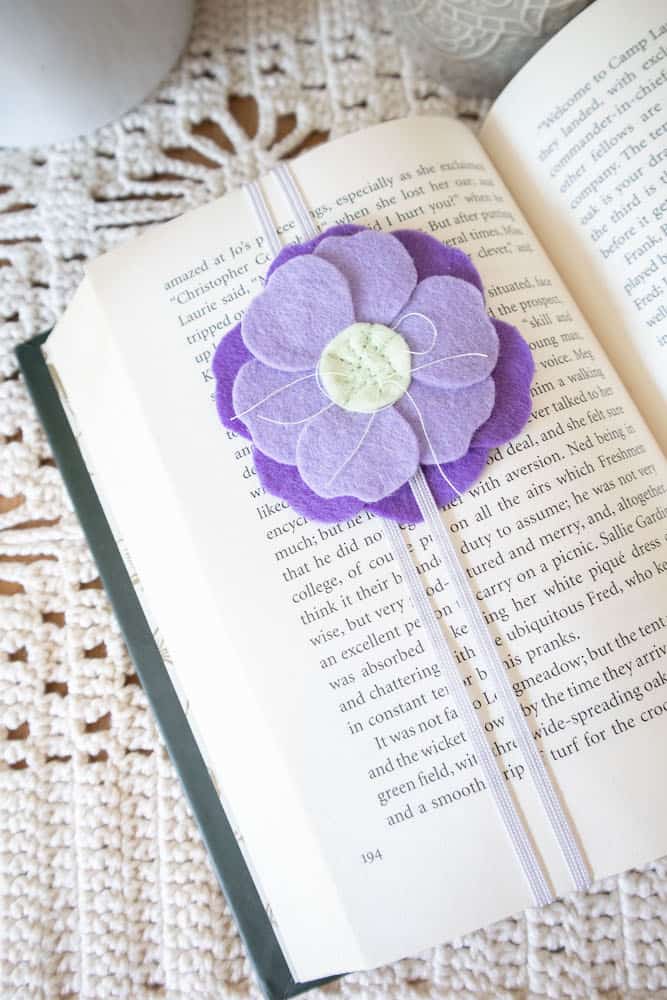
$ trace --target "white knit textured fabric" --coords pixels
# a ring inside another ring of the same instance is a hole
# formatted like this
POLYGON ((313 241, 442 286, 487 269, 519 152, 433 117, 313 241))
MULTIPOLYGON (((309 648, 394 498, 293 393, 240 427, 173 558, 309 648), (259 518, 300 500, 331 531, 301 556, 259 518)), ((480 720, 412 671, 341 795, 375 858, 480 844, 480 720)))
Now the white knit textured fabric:
MULTIPOLYGON (((22 1000, 63 997, 192 1000, 258 996, 238 938, 123 643, 39 425, 17 373, 12 349, 20 341, 51 326, 62 313, 82 275, 84 261, 137 234, 142 226, 164 220, 253 178, 295 151, 314 130, 339 135, 387 118, 414 113, 478 114, 480 108, 456 101, 443 86, 419 78, 397 44, 379 6, 359 0, 209 0, 201 6, 186 56, 153 98, 92 137, 42 151, 0 153, 0 453, 0 588, 0 999, 22 1000), (255 135, 246 134, 232 112, 252 94, 259 119, 255 135)), ((595 889, 372 973, 346 977, 321 994, 379 998, 638 997, 667 995, 667 860, 596 885, 595 889)))

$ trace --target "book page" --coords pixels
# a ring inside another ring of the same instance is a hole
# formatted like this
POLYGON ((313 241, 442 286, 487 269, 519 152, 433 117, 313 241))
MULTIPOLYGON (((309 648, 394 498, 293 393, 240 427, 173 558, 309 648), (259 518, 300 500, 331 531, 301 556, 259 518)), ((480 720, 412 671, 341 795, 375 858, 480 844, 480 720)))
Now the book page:
MULTIPOLYGON (((69 411, 75 414, 77 441, 94 473, 93 480, 118 542, 127 551, 140 581, 144 608, 163 635, 170 655, 169 674, 215 783, 222 791, 223 803, 278 936, 289 957, 286 939, 304 940, 314 966, 333 961, 344 969, 351 960, 364 964, 346 916, 289 776, 245 676, 245 664, 235 653, 227 634, 224 612, 212 600, 161 458, 153 445, 134 390, 120 361, 108 323, 87 275, 48 344, 48 357, 55 365, 69 411), (309 912, 309 897, 315 885, 321 909, 319 922, 309 912), (160 524, 159 536, 146 530, 150 510, 154 526, 160 524), (167 585, 167 594, 159 585, 160 576, 167 585), (241 754, 244 766, 237 766, 241 754)), ((230 198, 226 212, 233 225, 235 203, 230 198)))
POLYGON ((667 451, 667 14, 664 0, 598 0, 545 46, 513 80, 495 104, 481 132, 481 140, 587 318, 663 449, 667 451))
MULTIPOLYGON (((233 809, 298 979, 391 961, 529 906, 529 893, 400 579, 377 517, 364 513, 339 526, 311 523, 259 487, 248 442, 222 429, 215 412, 210 362, 216 344, 259 287, 269 258, 259 225, 241 191, 149 233, 91 265, 89 278, 105 317, 104 358, 80 358, 71 330, 58 330, 47 347, 86 434, 91 455, 168 647, 211 766, 233 809)), ((658 662, 667 645, 663 581, 667 566, 667 510, 659 453, 630 399, 471 132, 454 120, 412 119, 386 124, 311 152, 292 166, 319 226, 351 221, 382 228, 420 228, 471 253, 482 274, 492 314, 517 324, 530 342, 537 362, 533 416, 524 436, 491 455, 480 484, 442 512, 530 722, 597 878, 667 850, 667 791, 649 764, 667 749, 667 680, 658 662)), ((559 893, 571 888, 566 870, 474 648, 423 525, 404 530, 494 748, 559 893)), ((296 226, 273 178, 263 186, 284 239, 296 239, 296 226)))

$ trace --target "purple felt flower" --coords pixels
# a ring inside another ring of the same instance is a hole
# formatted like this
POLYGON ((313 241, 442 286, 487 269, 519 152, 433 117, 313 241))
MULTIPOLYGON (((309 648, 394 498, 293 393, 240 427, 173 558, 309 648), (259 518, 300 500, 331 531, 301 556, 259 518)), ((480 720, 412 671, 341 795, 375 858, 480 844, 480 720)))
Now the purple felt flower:
POLYGON ((517 435, 529 418, 533 362, 529 348, 515 328, 487 316, 480 277, 466 254, 418 231, 381 232, 354 226, 334 227, 306 243, 284 248, 270 266, 264 290, 251 302, 241 323, 223 338, 214 356, 218 412, 224 425, 253 440, 256 471, 266 490, 287 500, 297 511, 318 521, 336 521, 349 518, 364 508, 402 522, 421 520, 408 482, 421 465, 437 501, 444 505, 468 488, 481 475, 489 450, 517 435))

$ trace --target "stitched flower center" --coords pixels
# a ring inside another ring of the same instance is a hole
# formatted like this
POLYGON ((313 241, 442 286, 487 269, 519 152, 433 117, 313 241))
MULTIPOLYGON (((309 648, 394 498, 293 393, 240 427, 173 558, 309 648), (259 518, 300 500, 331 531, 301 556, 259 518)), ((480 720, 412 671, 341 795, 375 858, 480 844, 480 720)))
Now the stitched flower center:
POLYGON ((343 409, 356 412, 370 413, 392 404, 402 397, 409 385, 411 378, 411 360, 407 342, 398 332, 384 325, 359 322, 346 327, 327 344, 320 357, 318 371, 321 386, 331 400, 343 409))

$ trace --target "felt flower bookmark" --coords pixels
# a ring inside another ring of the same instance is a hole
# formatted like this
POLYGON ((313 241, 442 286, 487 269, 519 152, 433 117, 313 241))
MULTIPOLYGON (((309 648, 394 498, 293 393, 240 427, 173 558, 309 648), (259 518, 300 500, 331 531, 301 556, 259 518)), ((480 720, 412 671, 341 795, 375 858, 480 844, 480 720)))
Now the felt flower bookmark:
POLYGON ((438 509, 461 496, 482 475, 489 451, 521 432, 531 413, 530 386, 534 369, 530 349, 516 328, 487 315, 481 278, 466 253, 417 230, 382 232, 348 224, 317 233, 289 171, 283 165, 276 173, 306 241, 281 248, 259 185, 249 186, 250 197, 269 244, 276 252, 262 291, 250 302, 242 321, 220 341, 213 363, 219 416, 224 425, 253 441, 255 469, 263 486, 305 516, 318 521, 345 521, 365 508, 383 519, 385 534, 444 674, 455 705, 537 905, 554 898, 543 867, 498 764, 401 533, 399 523, 426 522, 524 759, 577 889, 590 884, 588 870, 560 802, 438 509))

